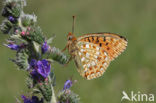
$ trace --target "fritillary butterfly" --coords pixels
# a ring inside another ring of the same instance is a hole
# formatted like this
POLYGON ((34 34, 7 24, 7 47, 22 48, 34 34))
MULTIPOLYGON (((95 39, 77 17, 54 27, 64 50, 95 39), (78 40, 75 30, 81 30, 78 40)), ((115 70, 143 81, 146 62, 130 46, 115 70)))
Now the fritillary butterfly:
POLYGON ((68 48, 69 54, 71 55, 71 59, 73 58, 78 69, 77 69, 81 76, 89 80, 102 76, 103 74, 106 70, 112 60, 113 60, 125 50, 128 42, 127 41, 125 37, 116 34, 110 33, 93 33, 85 34, 77 38, 75 37, 73 33, 69 33, 67 37, 68 37, 68 40, 66 48, 68 48))

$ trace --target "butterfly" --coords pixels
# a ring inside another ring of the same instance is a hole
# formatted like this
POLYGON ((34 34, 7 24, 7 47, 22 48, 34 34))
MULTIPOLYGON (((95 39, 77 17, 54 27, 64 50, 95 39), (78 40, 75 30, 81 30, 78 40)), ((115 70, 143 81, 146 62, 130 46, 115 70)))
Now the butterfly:
POLYGON ((69 61, 72 59, 74 59, 77 69, 81 76, 89 80, 102 76, 104 72, 105 72, 111 61, 112 61, 120 55, 126 48, 128 43, 126 38, 117 34, 111 33, 91 33, 85 34, 77 38, 73 33, 69 32, 68 36, 67 34, 68 41, 66 46, 64 50, 67 48, 69 53, 71 56, 70 60, 69 61))

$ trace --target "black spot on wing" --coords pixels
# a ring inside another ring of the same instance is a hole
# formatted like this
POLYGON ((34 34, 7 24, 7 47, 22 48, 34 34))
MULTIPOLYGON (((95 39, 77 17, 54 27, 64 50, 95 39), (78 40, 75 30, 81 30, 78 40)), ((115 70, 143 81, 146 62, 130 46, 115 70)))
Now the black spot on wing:
POLYGON ((96 43, 99 43, 99 37, 96 38, 96 43))
POLYGON ((88 42, 91 42, 89 38, 88 36, 88 42))
POLYGON ((107 41, 106 46, 109 44, 107 41))
POLYGON ((102 43, 100 43, 99 46, 102 47, 102 43))
POLYGON ((126 42, 127 40, 125 37, 121 36, 119 36, 120 38, 125 40, 126 42))
POLYGON ((92 41, 94 41, 94 37, 92 35, 92 41))
POLYGON ((104 35, 103 39, 104 43, 106 41, 106 37, 104 35))

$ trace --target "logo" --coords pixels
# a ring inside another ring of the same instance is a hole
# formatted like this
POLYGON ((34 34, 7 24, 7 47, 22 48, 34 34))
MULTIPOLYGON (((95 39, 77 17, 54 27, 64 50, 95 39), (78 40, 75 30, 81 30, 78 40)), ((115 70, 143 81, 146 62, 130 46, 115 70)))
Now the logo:
POLYGON ((144 101, 150 102, 154 101, 154 94, 146 94, 142 93, 139 91, 136 93, 133 91, 132 90, 129 96, 124 90, 122 93, 123 95, 121 99, 121 101, 125 100, 132 101, 142 101, 146 102, 144 101))

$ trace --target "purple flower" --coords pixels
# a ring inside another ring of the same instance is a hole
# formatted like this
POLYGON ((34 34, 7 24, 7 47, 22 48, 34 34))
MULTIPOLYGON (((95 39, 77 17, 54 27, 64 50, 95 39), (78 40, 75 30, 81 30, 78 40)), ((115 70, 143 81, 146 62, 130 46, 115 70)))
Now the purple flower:
POLYGON ((8 19, 9 21, 14 22, 15 20, 15 18, 11 16, 9 16, 8 19))
POLYGON ((20 48, 20 46, 12 43, 11 43, 7 45, 4 45, 13 50, 14 50, 18 51, 20 48))
POLYGON ((37 62, 38 70, 37 68, 38 73, 44 77, 45 78, 49 75, 51 66, 49 62, 47 60, 43 59, 43 60, 37 62))
POLYGON ((69 89, 72 85, 72 81, 71 80, 67 80, 64 85, 63 91, 64 90, 69 89))
POLYGON ((46 60, 44 59, 40 61, 38 61, 34 59, 32 59, 29 65, 31 66, 29 67, 33 69, 31 73, 33 77, 37 78, 41 77, 38 75, 40 75, 45 78, 49 75, 51 67, 50 63, 46 60))
POLYGON ((41 48, 42 48, 42 52, 43 54, 47 52, 50 47, 47 43, 48 42, 44 42, 41 48))
POLYGON ((33 59, 32 59, 29 64, 31 68, 32 66, 34 69, 36 65, 37 67, 37 60, 33 59))
POLYGON ((26 96, 22 95, 21 97, 24 103, 43 103, 43 99, 39 100, 40 99, 36 96, 32 96, 32 98, 27 98, 26 96))
POLYGON ((42 79, 40 74, 34 69, 33 69, 30 74, 31 74, 33 79, 39 81, 42 79))

